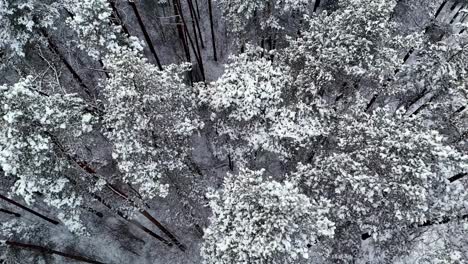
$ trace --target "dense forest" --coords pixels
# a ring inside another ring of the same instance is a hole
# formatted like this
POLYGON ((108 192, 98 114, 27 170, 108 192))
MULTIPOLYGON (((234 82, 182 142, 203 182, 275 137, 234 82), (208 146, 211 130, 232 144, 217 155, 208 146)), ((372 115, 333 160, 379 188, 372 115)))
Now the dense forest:
POLYGON ((468 264, 468 51, 468 0, 447 0, 0 0, 0 263, 202 264, 399 263, 468 264))

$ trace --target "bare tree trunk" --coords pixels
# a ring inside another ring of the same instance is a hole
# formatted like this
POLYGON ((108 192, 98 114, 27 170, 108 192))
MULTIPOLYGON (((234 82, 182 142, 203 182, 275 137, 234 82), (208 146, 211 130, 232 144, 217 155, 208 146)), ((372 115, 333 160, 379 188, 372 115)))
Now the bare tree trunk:
MULTIPOLYGON (((106 182, 105 186, 118 196, 122 198, 128 202, 133 206, 139 210, 141 214, 147 218, 172 240, 174 240, 181 250, 185 250, 185 246, 178 242, 174 235, 173 235, 162 225, 153 217, 146 211, 142 209, 140 209, 136 202, 132 200, 129 196, 122 191, 110 184, 106 182)), ((70 155, 65 147, 55 137, 48 132, 48 136, 52 139, 53 142, 67 158, 72 162, 76 164, 82 169, 86 172, 95 177, 97 173, 95 169, 90 166, 86 161, 82 161, 75 157, 70 155)), ((166 240, 152 232, 149 229, 145 228, 140 224, 130 220, 129 221, 133 224, 169 246, 173 245, 166 240)), ((111 209, 110 205, 106 204, 100 197, 95 194, 91 194, 94 198, 110 209, 111 209)), ((122 217, 128 220, 124 214, 120 212, 117 213, 122 217)))
POLYGON ((118 216, 119 216, 130 223, 136 227, 164 244, 169 247, 172 247, 172 243, 171 243, 165 239, 158 235, 138 222, 134 220, 129 219, 125 214, 120 211, 112 209, 112 207, 107 203, 99 196, 95 194, 91 195, 98 201, 110 210, 116 212, 118 216))
POLYGON ((202 59, 201 54, 198 53, 196 48, 191 37, 187 28, 187 24, 183 15, 181 5, 179 0, 175 0, 177 3, 178 12, 182 21, 187 38, 188 38, 192 48, 194 54, 197 60, 202 76, 203 81, 205 81, 206 80, 204 70, 203 63, 202 59))
POLYGON ((366 112, 370 111, 369 110, 372 106, 376 100, 378 96, 378 94, 374 94, 372 98, 371 97, 371 101, 367 104, 365 111, 366 112))
POLYGON ((179 13, 179 9, 176 2, 178 0, 173 0, 174 13, 176 18, 177 29, 179 37, 179 38, 181 41, 186 55, 187 61, 191 63, 191 58, 190 51, 188 46, 186 37, 185 36, 185 32, 181 23, 181 16, 179 13))
POLYGON ((320 2, 322 1, 319 0, 315 0, 313 11, 314 13, 317 12, 319 5, 320 7, 320 2))
POLYGON ((16 217, 21 217, 21 214, 5 209, 0 208, 0 212, 7 214, 12 215, 16 217))
POLYGON ((450 183, 457 181, 467 176, 468 176, 468 173, 460 173, 456 175, 451 177, 451 178, 448 179, 450 183))
POLYGON ((447 3, 448 2, 447 0, 443 2, 437 10, 435 14, 435 19, 439 16, 441 12, 447 3))
POLYGON ((113 1, 109 1, 109 3, 113 11, 112 15, 111 13, 111 18, 113 18, 119 21, 120 25, 122 28, 125 34, 128 34, 126 35, 130 36, 130 34, 127 28, 123 23, 123 21, 119 13, 117 8, 116 7, 114 2, 113 1))
POLYGON ((57 54, 62 62, 66 67, 68 69, 72 76, 84 90, 87 95, 91 97, 92 97, 91 92, 89 88, 84 82, 79 75, 63 55, 60 51, 57 46, 52 40, 51 38, 45 30, 41 29, 41 33, 47 41, 49 47, 53 53, 57 54))
POLYGON ((458 16, 459 16, 460 12, 465 6, 461 4, 455 15, 451 20, 449 23, 449 24, 453 24, 458 16))
POLYGON ((217 56, 216 45, 215 34, 214 30, 212 6, 212 0, 208 0, 209 15, 210 21, 211 35, 212 41, 213 53, 214 61, 216 61, 218 60, 217 56))
POLYGON ((155 225, 165 234, 169 237, 172 242, 177 245, 180 250, 185 251, 186 249, 186 247, 178 241, 176 237, 167 229, 158 221, 145 210, 141 210, 142 215, 144 216, 155 225))
POLYGON ((132 1, 128 1, 129 5, 131 6, 136 17, 138 21, 140 27, 143 33, 145 40, 147 43, 152 54, 156 61, 158 67, 162 72, 163 68, 161 64, 161 63, 154 47, 154 45, 149 34, 147 30, 140 14, 137 7, 136 3, 132 1))
POLYGON ((16 248, 22 249, 39 252, 44 254, 57 255, 67 258, 87 263, 98 264, 105 264, 102 262, 93 260, 85 257, 62 252, 41 246, 30 244, 23 243, 15 241, 8 240, 3 242, 5 244, 11 247, 16 248))
POLYGON ((0 194, 0 199, 1 199, 18 207, 41 218, 55 225, 58 225, 59 223, 59 222, 44 215, 19 203, 0 194))
POLYGON ((194 0, 195 2, 196 9, 198 18, 199 20, 201 18, 200 13, 199 7, 198 0, 194 0))
MULTIPOLYGON (((187 0, 188 6, 189 4, 190 13, 192 20, 192 24, 195 22, 196 27, 198 31, 198 36, 200 40, 201 48, 204 49, 205 47, 203 38, 202 33, 200 29, 199 20, 196 14, 195 8, 194 8, 192 0, 187 0)), ((195 33, 195 28, 194 31, 195 33)))

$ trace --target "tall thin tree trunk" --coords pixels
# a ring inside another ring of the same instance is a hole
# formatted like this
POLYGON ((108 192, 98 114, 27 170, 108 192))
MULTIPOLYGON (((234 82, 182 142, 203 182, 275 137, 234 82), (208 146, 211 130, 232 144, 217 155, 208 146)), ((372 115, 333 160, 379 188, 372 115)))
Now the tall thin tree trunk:
POLYGON ((459 16, 460 12, 464 7, 465 6, 461 4, 459 8, 454 16, 449 23, 449 24, 453 24, 458 16, 459 16))
POLYGON ((198 0, 194 0, 195 2, 196 9, 198 18, 199 20, 201 18, 200 13, 199 7, 198 0))
POLYGON ((87 258, 82 256, 66 253, 48 248, 41 246, 14 241, 8 240, 4 241, 3 242, 3 243, 13 248, 15 248, 33 251, 39 252, 45 254, 54 255, 58 255, 67 258, 87 263, 98 264, 105 264, 105 263, 87 258))
MULTIPOLYGON (((199 44, 199 39, 201 42, 203 41, 200 35, 202 33, 198 31, 198 33, 197 34, 196 18, 193 11, 191 3, 191 0, 187 0, 187 5, 188 3, 191 19, 192 29, 194 36, 195 43, 196 43, 197 52, 201 57, 201 52, 199 44)), ((203 43, 202 46, 203 48, 203 43)))
MULTIPOLYGON (((196 14, 196 13, 195 9, 193 5, 193 1, 191 0, 187 0, 189 7, 192 20, 192 24, 195 20, 195 24, 198 31, 198 36, 200 40, 201 48, 204 49, 205 47, 203 38, 199 23, 199 20, 196 14)), ((194 31, 195 33, 195 28, 194 31)))
POLYGON ((196 48, 190 35, 187 27, 187 23, 186 22, 182 11, 181 4, 179 0, 176 0, 177 4, 178 12, 182 21, 187 38, 188 38, 192 48, 194 54, 197 60, 202 76, 202 80, 204 81, 206 80, 204 70, 203 63, 202 59, 201 54, 198 53, 196 48))
POLYGON ((172 243, 171 243, 165 239, 158 235, 138 222, 134 220, 128 218, 125 214, 120 211, 116 210, 113 210, 112 207, 99 196, 95 194, 91 195, 98 201, 110 210, 116 212, 118 216, 119 216, 128 222, 136 227, 164 244, 169 247, 172 247, 172 243))
POLYGON ((468 176, 468 173, 460 173, 456 175, 451 177, 451 178, 448 179, 450 183, 455 182, 467 176, 468 176))
POLYGON ((317 12, 319 5, 320 7, 320 2, 322 1, 319 0, 315 0, 313 11, 314 13, 317 12))
POLYGON ((217 55, 216 46, 216 42, 214 28, 213 19, 212 4, 212 0, 208 0, 209 15, 210 21, 211 35, 212 41, 213 53, 214 61, 216 61, 218 60, 217 55))
POLYGON ((186 57, 188 62, 191 62, 191 58, 190 51, 188 46, 186 37, 185 36, 185 32, 183 28, 183 24, 181 24, 181 16, 179 13, 179 9, 177 6, 177 0, 173 0, 173 4, 174 12, 176 19, 177 30, 178 34, 183 46, 186 57))
POLYGON ((437 18, 440 14, 443 9, 447 3, 448 2, 447 0, 445 1, 440 5, 435 14, 435 19, 437 19, 437 18))
POLYGON ((367 104, 365 111, 366 112, 370 111, 369 110, 372 106, 376 100, 378 96, 378 94, 374 94, 372 98, 371 97, 371 101, 367 104))
POLYGON ((21 214, 11 211, 6 209, 0 208, 0 212, 7 214, 12 215, 16 217, 21 217, 21 214))
POLYGON ((136 3, 132 1, 128 1, 129 5, 131 6, 136 17, 138 21, 138 23, 143 33, 145 40, 147 43, 152 54, 156 61, 158 67, 162 72, 163 68, 161 64, 161 63, 154 47, 154 45, 150 36, 143 21, 138 9, 136 3))
POLYGON ((91 92, 89 88, 84 82, 68 61, 60 51, 57 46, 52 40, 51 38, 45 30, 41 29, 40 31, 41 33, 47 41, 48 45, 52 52, 53 52, 58 55, 63 64, 64 64, 71 74, 72 76, 84 90, 87 95, 91 97, 92 97, 91 92))
POLYGON ((55 225, 58 225, 59 223, 59 222, 44 215, 38 212, 23 205, 19 203, 14 201, 15 200, 10 199, 5 196, 1 194, 0 195, 0 199, 1 199, 18 207, 41 218, 55 225))
MULTIPOLYGON (((181 251, 185 247, 177 241, 171 233, 153 217, 146 211, 140 208, 139 207, 136 202, 131 199, 128 195, 111 184, 106 182, 105 186, 115 194, 120 197, 139 210, 141 214, 147 218, 161 230, 165 234, 169 233, 168 237, 176 240, 181 251)), ((77 157, 70 155, 65 147, 60 143, 56 137, 48 133, 48 135, 52 140, 52 141, 68 159, 78 165, 82 169, 94 177, 98 177, 95 169, 90 166, 86 161, 80 161, 77 157)), ((131 222, 138 227, 152 236, 171 247, 172 244, 168 242, 163 238, 155 234, 146 228, 142 228, 142 225, 133 221, 129 220, 131 222)), ((106 204, 105 201, 95 194, 91 194, 94 198, 100 202, 108 208, 111 209, 110 205, 106 204)), ((122 217, 128 220, 125 215, 120 212, 116 212, 122 217)))
POLYGON ((172 242, 177 245, 180 250, 185 251, 186 249, 186 247, 178 241, 178 239, 167 229, 158 221, 145 210, 141 210, 142 215, 144 216, 155 225, 165 234, 169 237, 172 242))
POLYGON ((117 7, 116 9, 115 3, 111 0, 109 3, 113 11, 112 15, 111 13, 111 18, 113 18, 119 21, 122 28, 125 34, 128 34, 126 35, 130 36, 130 34, 127 28, 123 22, 123 21, 119 13, 117 7))

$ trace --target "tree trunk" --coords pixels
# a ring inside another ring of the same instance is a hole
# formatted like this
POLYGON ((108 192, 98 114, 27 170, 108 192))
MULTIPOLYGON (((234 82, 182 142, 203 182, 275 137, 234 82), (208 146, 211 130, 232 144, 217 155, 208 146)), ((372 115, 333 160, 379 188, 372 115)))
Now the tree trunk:
POLYGON ((114 2, 113 1, 109 1, 109 3, 113 11, 112 15, 111 13, 111 18, 113 18, 119 21, 122 28, 125 34, 128 34, 126 35, 130 36, 130 34, 127 28, 123 23, 123 21, 119 13, 117 8, 116 7, 114 2))
POLYGON ((200 13, 199 7, 198 0, 194 0, 195 2, 196 9, 198 18, 199 20, 201 18, 200 13))
POLYGON ((189 48, 187 43, 187 39, 185 37, 185 32, 181 23, 181 16, 179 13, 179 9, 176 2, 178 0, 173 0, 174 13, 176 18, 177 31, 180 39, 182 43, 187 60, 187 62, 190 62, 191 64, 191 57, 189 48))
POLYGON ((6 214, 12 215, 16 217, 21 217, 21 214, 5 209, 0 208, 0 212, 2 212, 6 214))
POLYGON ((149 34, 147 30, 140 14, 137 7, 136 3, 131 1, 128 1, 129 5, 131 6, 136 17, 138 21, 138 23, 143 33, 145 40, 146 41, 151 52, 152 53, 155 60, 160 71, 164 70, 154 47, 154 45, 149 34))
POLYGON ((191 37, 187 28, 187 25, 184 17, 182 11, 181 5, 179 0, 175 0, 177 3, 178 12, 182 21, 185 33, 186 33, 187 38, 188 38, 192 48, 194 54, 196 58, 201 71, 202 79, 204 82, 206 80, 204 71, 203 62, 201 56, 202 55, 198 53, 196 48, 191 37))
POLYGON ((40 31, 41 33, 47 41, 48 45, 52 52, 53 52, 58 55, 60 59, 69 71, 70 72, 72 76, 84 90, 87 95, 91 97, 91 93, 89 88, 84 82, 79 75, 74 69, 71 65, 62 54, 59 50, 57 46, 52 40, 51 38, 45 30, 41 29, 40 31))
POLYGON ((4 200, 9 203, 10 203, 22 209, 39 217, 55 225, 58 225, 59 223, 59 222, 48 217, 34 210, 20 204, 0 194, 0 199, 4 200))
POLYGON ((210 21, 211 35, 212 41, 213 53, 214 61, 218 61, 216 48, 216 44, 214 28, 213 22, 212 5, 212 0, 208 0, 209 15, 210 21))
POLYGON ((186 249, 186 247, 178 241, 176 237, 167 229, 158 221, 145 210, 140 210, 141 214, 144 216, 155 225, 165 234, 167 235, 174 244, 176 244, 181 251, 185 251, 186 249))
MULTIPOLYGON (((201 48, 204 49, 205 47, 203 38, 199 23, 199 20, 196 13, 195 9, 193 5, 193 1, 191 0, 187 0, 189 7, 192 20, 192 23, 196 22, 195 23, 196 27, 198 31, 198 36, 200 40, 201 48)), ((195 33, 195 28, 194 31, 195 33)))
POLYGON ((317 12, 319 5, 320 7, 320 2, 322 1, 319 0, 315 0, 313 11, 314 13, 317 12))
POLYGON ((125 214, 120 211, 116 210, 113 210, 111 206, 107 203, 99 196, 95 194, 91 195, 98 201, 110 210, 116 212, 118 216, 119 216, 133 225, 144 232, 148 234, 159 241, 163 243, 168 247, 172 247, 172 243, 169 242, 165 239, 158 235, 138 222, 134 220, 129 219, 125 214))
MULTIPOLYGON (((186 248, 180 244, 170 232, 146 211, 142 209, 140 209, 136 202, 132 200, 129 196, 122 191, 115 187, 111 184, 106 182, 105 186, 109 189, 115 194, 120 197, 139 210, 141 214, 147 218, 172 240, 173 238, 178 244, 179 248, 186 248)), ((98 177, 94 174, 97 174, 96 170, 89 165, 86 161, 82 161, 75 157, 70 155, 65 147, 52 135, 48 134, 49 137, 51 137, 52 141, 69 160, 77 165, 86 172, 93 176, 98 177)), ((171 246, 171 244, 161 237, 155 234, 148 229, 143 229, 140 223, 137 224, 130 220, 126 218, 124 214, 120 212, 117 213, 125 219, 129 220, 132 223, 159 240, 168 245, 171 246)), ((111 209, 110 205, 106 204, 103 199, 98 196, 94 194, 91 194, 94 198, 110 209, 111 209)))
POLYGON ((437 19, 437 18, 440 14, 443 9, 447 3, 448 2, 447 0, 443 2, 437 10, 435 14, 435 19, 437 19))
POLYGON ((97 261, 84 257, 58 251, 48 248, 41 246, 30 244, 23 243, 15 241, 8 240, 3 242, 5 244, 11 247, 16 248, 22 249, 39 252, 44 254, 57 255, 67 258, 87 263, 98 264, 104 264, 103 262, 97 261))

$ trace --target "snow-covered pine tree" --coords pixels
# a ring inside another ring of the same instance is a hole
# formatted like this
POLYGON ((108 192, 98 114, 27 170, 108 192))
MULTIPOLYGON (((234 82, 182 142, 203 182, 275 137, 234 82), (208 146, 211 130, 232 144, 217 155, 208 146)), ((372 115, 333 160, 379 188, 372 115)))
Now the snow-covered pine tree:
POLYGON ((59 16, 61 5, 59 1, 53 0, 26 0, 22 1, 8 0, 0 0, 0 19, 2 22, 0 25, 0 55, 1 63, 0 67, 4 66, 16 56, 24 57, 26 46, 40 39, 41 35, 39 34, 41 29, 53 28, 53 24, 59 16))
POLYGON ((83 198, 81 189, 89 188, 94 181, 86 177, 78 164, 74 153, 77 149, 76 139, 91 131, 93 117, 83 100, 71 94, 44 94, 32 76, 28 77, 11 86, 4 85, 0 87, 0 98, 2 102, 0 130, 0 165, 6 177, 12 179, 7 182, 13 182, 12 194, 23 198, 28 204, 32 204, 37 198, 35 193, 42 193, 40 199, 50 206, 54 206, 60 210, 58 217, 74 232, 83 232, 83 226, 79 219, 83 198))
POLYGON ((303 15, 308 13, 311 9, 310 4, 308 0, 251 0, 244 1, 240 0, 215 0, 223 13, 223 17, 229 27, 229 31, 237 37, 240 37, 238 45, 244 42, 256 41, 259 45, 261 41, 266 46, 265 42, 269 42, 269 49, 273 49, 275 38, 283 38, 285 34, 295 35, 298 30, 298 25, 302 19, 303 15))
POLYGON ((205 264, 218 263, 218 264, 239 263, 306 263, 326 256, 327 252, 321 245, 322 241, 333 237, 334 231, 334 223, 327 218, 331 206, 326 199, 312 200, 300 193, 298 188, 294 182, 286 181, 282 183, 273 180, 265 179, 264 171, 251 171, 247 169, 240 169, 238 174, 232 174, 227 176, 222 190, 214 192, 209 195, 211 208, 214 210, 210 225, 206 231, 202 251, 205 264))

